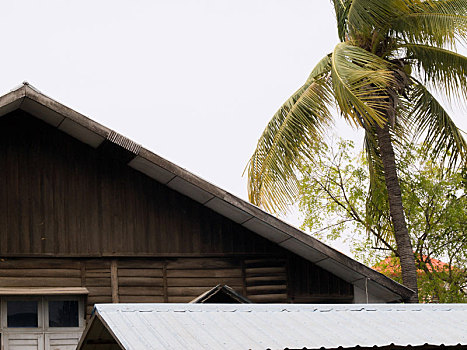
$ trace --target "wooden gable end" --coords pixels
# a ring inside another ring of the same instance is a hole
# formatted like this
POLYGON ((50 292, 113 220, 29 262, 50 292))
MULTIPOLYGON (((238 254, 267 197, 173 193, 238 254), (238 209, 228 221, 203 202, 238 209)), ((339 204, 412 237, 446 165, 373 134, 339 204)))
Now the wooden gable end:
POLYGON ((18 110, 0 119, 0 234, 0 287, 86 287, 89 291, 87 313, 91 312, 93 303, 101 302, 187 302, 218 284, 227 284, 254 302, 352 302, 353 286, 340 278, 170 188, 127 166, 129 154, 107 142, 95 149, 52 127, 24 112, 18 110))
POLYGON ((0 165, 3 175, 0 180, 0 230, 7 233, 0 238, 0 255, 100 256, 105 255, 132 256, 181 256, 223 254, 277 254, 284 251, 280 247, 194 201, 132 169, 120 160, 126 155, 110 151, 105 143, 96 150, 22 112, 0 119, 0 165))

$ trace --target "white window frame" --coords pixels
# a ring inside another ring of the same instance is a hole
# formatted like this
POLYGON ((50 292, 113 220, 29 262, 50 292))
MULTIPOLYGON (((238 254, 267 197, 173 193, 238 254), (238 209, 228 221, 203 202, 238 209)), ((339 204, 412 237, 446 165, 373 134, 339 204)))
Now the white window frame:
POLYGON ((42 297, 38 296, 13 296, 9 297, 2 297, 1 302, 1 327, 2 333, 6 332, 11 333, 34 333, 43 330, 43 312, 44 314, 43 306, 42 297), (30 327, 8 327, 7 320, 7 301, 37 301, 38 305, 38 326, 29 328, 30 327))
POLYGON ((80 329, 85 329, 84 302, 83 297, 77 296, 62 296, 58 295, 56 296, 47 296, 43 297, 44 319, 44 331, 47 332, 59 333, 60 332, 74 332, 80 329), (55 301, 60 301, 64 300, 69 301, 78 301, 78 323, 79 321, 78 327, 49 327, 49 315, 48 304, 50 300, 55 301))
POLYGON ((39 350, 41 350, 50 343, 50 340, 56 336, 60 337, 65 336, 72 337, 81 335, 85 328, 86 323, 85 318, 85 296, 81 295, 35 295, 33 296, 23 295, 0 296, 0 306, 1 318, 0 316, 1 349, 8 350, 9 338, 38 339, 39 350), (22 301, 31 300, 38 302, 38 328, 22 327, 7 327, 7 301, 22 301), (48 302, 51 300, 74 300, 78 301, 78 327, 49 327, 49 321, 48 302))

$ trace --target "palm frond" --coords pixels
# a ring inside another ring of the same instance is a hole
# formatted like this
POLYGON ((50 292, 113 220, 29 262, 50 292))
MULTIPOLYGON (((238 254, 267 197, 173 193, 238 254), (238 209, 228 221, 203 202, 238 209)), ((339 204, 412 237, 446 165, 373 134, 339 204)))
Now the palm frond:
POLYGON ((314 81, 318 79, 329 72, 331 67, 331 54, 328 54, 319 61, 313 69, 308 78, 307 79, 307 83, 310 82, 314 81))
POLYGON ((347 18, 349 31, 356 37, 362 35, 367 35, 383 28, 388 28, 394 18, 410 12, 409 2, 405 0, 353 0, 348 11, 347 18))
POLYGON ((466 41, 467 27, 467 16, 448 13, 423 11, 403 15, 394 20, 391 29, 407 43, 418 43, 432 45, 439 47, 447 46, 451 48, 455 48, 457 42, 466 41))
POLYGON ((406 49, 408 59, 414 63, 412 66, 418 69, 419 76, 436 88, 439 91, 446 94, 448 98, 455 97, 467 98, 467 57, 449 50, 433 46, 417 44, 405 44, 400 46, 406 49))
POLYGON ((330 115, 327 105, 330 101, 331 96, 329 80, 325 73, 330 71, 330 60, 327 55, 315 68, 305 84, 286 101, 275 114, 260 137, 255 151, 248 164, 248 189, 250 202, 263 207, 270 211, 284 210, 290 202, 298 193, 298 185, 296 171, 301 159, 306 158, 312 161, 313 149, 320 140, 325 127, 330 123, 330 115))
POLYGON ((390 106, 387 90, 396 84, 395 78, 389 62, 361 48, 345 43, 341 43, 336 46, 332 56, 332 66, 331 73, 335 97, 341 112, 346 119, 352 124, 361 126, 377 124, 382 125, 386 120, 386 112, 390 106))
POLYGON ((347 22, 347 17, 348 13, 352 0, 331 0, 331 2, 334 6, 337 24, 339 40, 345 41, 348 33, 347 22))
POLYGON ((435 157, 439 156, 448 160, 449 167, 453 167, 460 159, 462 163, 465 163, 467 155, 467 144, 461 133, 447 112, 423 84, 414 79, 413 90, 410 97, 412 99, 413 107, 412 111, 410 112, 414 129, 414 135, 416 139, 424 137, 424 143, 431 152, 431 156, 435 157))
POLYGON ((414 10, 412 11, 421 12, 446 13, 463 16, 467 15, 467 5, 465 0, 426 0, 422 1, 415 1, 411 2, 410 7, 414 10))

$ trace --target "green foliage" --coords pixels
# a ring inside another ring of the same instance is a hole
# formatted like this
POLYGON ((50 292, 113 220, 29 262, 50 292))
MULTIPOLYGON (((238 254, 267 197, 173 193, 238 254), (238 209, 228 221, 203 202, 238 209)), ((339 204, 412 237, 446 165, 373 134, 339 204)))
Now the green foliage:
MULTIPOLYGON (((272 212, 285 210, 298 196, 298 175, 303 161, 312 162, 316 159, 316 145, 322 141, 324 132, 331 124, 330 107, 336 107, 341 116, 354 126, 361 127, 367 132, 366 143, 369 166, 379 157, 378 142, 375 136, 375 126, 390 123, 394 144, 401 143, 406 135, 426 137, 427 144, 438 154, 443 149, 450 154, 453 163, 460 160, 465 163, 467 145, 447 113, 432 96, 425 85, 441 93, 461 99, 467 97, 467 58, 455 52, 457 42, 465 42, 467 37, 467 0, 330 0, 335 10, 340 41, 331 52, 318 63, 306 81, 279 109, 265 129, 248 164, 248 188, 250 201, 272 212)), ((377 185, 378 168, 373 166, 371 184, 377 185)))
MULTIPOLYGON (((419 295, 420 301, 467 302, 467 177, 462 168, 447 168, 445 162, 437 158, 426 158, 426 148, 410 144, 402 148, 397 166, 408 227, 415 253, 418 269, 419 295), (439 264, 439 259, 446 264, 439 264)), ((378 269, 390 277, 400 281, 400 271, 386 197, 388 196, 383 185, 370 196, 368 192, 370 181, 366 157, 355 151, 352 141, 338 140, 336 149, 329 147, 323 147, 318 161, 312 164, 303 165, 302 170, 303 177, 300 182, 300 209, 304 217, 302 228, 311 232, 315 236, 328 242, 344 238, 351 247, 353 253, 358 260, 373 265, 379 262, 378 269), (389 266, 384 266, 388 255, 393 257, 389 266)))
MULTIPOLYGON (((404 210, 396 174, 392 173, 395 163, 393 151, 409 137, 425 137, 427 146, 433 154, 449 157, 449 166, 467 162, 466 143, 449 116, 428 91, 427 86, 458 100, 467 97, 467 58, 456 52, 456 43, 467 41, 467 0, 331 0, 335 11, 340 42, 335 46, 334 50, 318 63, 305 83, 279 109, 265 129, 248 164, 248 193, 251 202, 272 212, 285 211, 297 198, 299 191, 299 178, 303 162, 316 163, 321 151, 319 147, 326 129, 331 123, 330 107, 336 107, 340 115, 349 123, 365 130, 365 151, 369 173, 369 188, 365 214, 349 207, 344 202, 350 198, 338 198, 337 207, 375 236, 378 242, 389 246, 388 224, 385 203, 381 199, 387 189, 391 196, 391 216, 397 229, 394 235, 399 243, 398 249, 401 253, 404 281, 407 286, 416 290, 416 273, 404 216, 404 210)), ((320 191, 333 190, 340 182, 323 183, 320 191)), ((335 222, 332 232, 336 232, 349 221, 335 222)))
MULTIPOLYGON (((463 303, 467 302, 466 289, 466 280, 465 271, 455 266, 451 266, 433 258, 423 257, 424 265, 428 270, 427 272, 422 269, 418 269, 419 298, 420 302, 429 303, 437 302, 444 303, 463 303)), ((374 265, 375 269, 400 283, 402 282, 399 258, 392 256, 374 265)))
POLYGON ((261 136, 261 143, 259 143, 255 152, 255 156, 251 158, 249 166, 250 185, 248 189, 250 200, 255 204, 264 206, 267 210, 274 211, 276 207, 284 209, 283 199, 295 196, 298 192, 298 185, 294 169, 296 168, 290 162, 302 157, 310 158, 314 151, 315 146, 320 139, 323 131, 330 123, 330 113, 327 106, 330 100, 329 91, 329 83, 321 78, 330 68, 330 58, 326 55, 316 66, 303 86, 294 93, 281 107, 275 114, 261 136), (271 183, 277 184, 273 187, 263 186, 271 183), (277 196, 278 191, 285 196, 277 196))

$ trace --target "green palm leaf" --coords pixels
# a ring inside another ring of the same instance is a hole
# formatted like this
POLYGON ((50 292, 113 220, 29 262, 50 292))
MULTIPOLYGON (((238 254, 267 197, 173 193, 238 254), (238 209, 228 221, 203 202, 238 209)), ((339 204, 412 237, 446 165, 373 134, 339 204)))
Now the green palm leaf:
POLYGON ((412 44, 405 44, 400 47, 407 49, 407 57, 414 63, 413 66, 418 69, 419 76, 430 83, 441 92, 445 92, 449 99, 451 96, 467 98, 467 57, 446 49, 426 45, 412 44))
POLYGON ((342 113, 348 120, 352 124, 361 126, 377 124, 382 125, 386 120, 386 112, 389 106, 388 90, 396 84, 395 78, 389 62, 361 48, 345 43, 341 43, 336 46, 332 56, 332 81, 336 100, 342 113))
POLYGON ((347 18, 349 9, 351 4, 352 4, 352 0, 331 0, 334 7, 337 22, 338 34, 340 40, 345 41, 348 33, 347 22, 347 18))
POLYGON ((327 55, 313 70, 305 84, 287 100, 275 114, 258 141, 257 147, 248 164, 248 180, 249 198, 252 203, 263 206, 269 210, 273 211, 285 209, 298 192, 298 186, 296 174, 296 170, 303 158, 312 159, 314 148, 319 141, 325 128, 330 122, 330 115, 327 105, 331 99, 329 82, 325 75, 330 69, 330 60, 327 55))
POLYGON ((347 18, 349 30, 352 34, 353 39, 363 36, 367 36, 376 29, 388 28, 394 18, 410 12, 410 8, 407 1, 403 0, 353 0, 349 8, 347 18))
POLYGON ((309 82, 315 81, 324 75, 329 73, 329 72, 331 68, 331 59, 332 55, 328 54, 319 61, 313 69, 309 76, 307 80, 307 84, 309 82))
POLYGON ((456 162, 460 159, 464 161, 467 154, 467 144, 460 131, 456 126, 446 111, 427 89, 424 85, 414 80, 413 91, 410 96, 413 104, 413 108, 410 112, 415 132, 415 138, 424 137, 424 142, 431 151, 433 157, 443 156, 448 158, 449 166, 454 166, 456 162))
POLYGON ((421 12, 444 13, 448 13, 463 16, 467 15, 467 5, 465 0, 426 0, 424 1, 411 1, 410 6, 414 12, 421 12))
POLYGON ((397 18, 392 24, 392 30, 400 35, 402 39, 409 43, 419 43, 433 45, 440 47, 447 45, 451 47, 455 47, 456 41, 465 41, 467 30, 467 17, 464 15, 460 15, 449 13, 423 11, 403 15, 397 18))
MULTIPOLYGON (((467 97, 467 58, 447 49, 454 48, 456 40, 465 40, 467 36, 467 0, 331 0, 336 14, 339 37, 342 42, 337 45, 332 54, 321 61, 305 83, 276 113, 259 140, 256 150, 249 162, 249 195, 252 202, 269 210, 283 209, 298 192, 297 173, 304 158, 310 160, 321 141, 324 127, 331 122, 327 105, 333 96, 341 113, 350 123, 365 128, 365 147, 371 177, 367 211, 368 229, 382 239, 381 235, 392 231, 397 242, 404 284, 417 291, 417 277, 411 243, 404 217, 402 199, 395 169, 398 149, 407 142, 406 137, 423 137, 435 156, 447 154, 451 166, 460 158, 465 162, 467 146, 461 134, 442 107, 419 82, 409 77, 411 67, 427 82, 447 91, 448 96, 467 97)), ((417 301, 416 291, 409 301, 417 301)))

